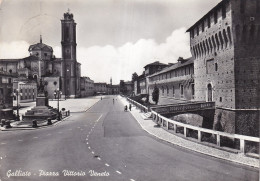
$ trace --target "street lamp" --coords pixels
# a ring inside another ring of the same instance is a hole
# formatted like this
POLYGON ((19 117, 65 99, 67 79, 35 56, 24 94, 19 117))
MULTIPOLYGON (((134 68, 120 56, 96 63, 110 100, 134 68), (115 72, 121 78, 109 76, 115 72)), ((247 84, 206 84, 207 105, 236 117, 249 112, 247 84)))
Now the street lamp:
POLYGON ((19 110, 19 95, 22 96, 22 93, 19 92, 19 89, 14 89, 14 96, 16 96, 17 104, 17 121, 20 121, 19 110))
POLYGON ((56 99, 57 96, 58 102, 57 100, 57 104, 58 118, 56 119, 60 120, 60 116, 59 105, 59 99, 62 94, 62 92, 58 89, 54 91, 54 95, 56 99))

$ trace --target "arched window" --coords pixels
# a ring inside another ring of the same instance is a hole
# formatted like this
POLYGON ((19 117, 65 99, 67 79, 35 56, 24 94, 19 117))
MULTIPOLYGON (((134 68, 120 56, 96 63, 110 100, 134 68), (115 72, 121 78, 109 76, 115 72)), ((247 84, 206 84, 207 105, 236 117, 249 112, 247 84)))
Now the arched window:
POLYGON ((173 97, 175 97, 175 87, 174 86, 172 87, 173 93, 173 97))
POLYGON ((232 44, 232 40, 230 27, 227 27, 228 36, 230 44, 231 45, 232 44))
POLYGON ((215 35, 216 43, 218 51, 220 48, 220 44, 218 39, 218 35, 216 33, 215 35))
POLYGON ((168 86, 166 86, 167 94, 168 95, 169 94, 169 90, 168 86))
POLYGON ((227 34, 225 28, 223 31, 223 35, 226 48, 228 44, 228 39, 227 34))
POLYGON ((164 87, 162 85, 162 94, 164 94, 164 87))
POLYGON ((9 73, 12 73, 12 69, 11 70, 10 68, 9 73))
POLYGON ((201 52, 199 44, 197 44, 198 53, 199 57, 201 56, 201 52))
POLYGON ((222 34, 223 33, 219 32, 219 36, 221 48, 222 50, 224 47, 224 43, 223 39, 222 34))

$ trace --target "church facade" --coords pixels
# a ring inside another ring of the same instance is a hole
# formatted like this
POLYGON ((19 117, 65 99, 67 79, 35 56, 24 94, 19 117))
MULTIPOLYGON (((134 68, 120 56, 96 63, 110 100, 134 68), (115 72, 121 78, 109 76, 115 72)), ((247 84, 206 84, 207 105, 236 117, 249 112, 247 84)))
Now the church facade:
POLYGON ((28 78, 26 79, 31 80, 37 82, 42 78, 45 83, 45 88, 49 98, 54 98, 54 91, 58 89, 62 91, 63 97, 69 98, 73 98, 80 97, 80 84, 81 68, 81 64, 77 62, 76 53, 76 24, 73 18, 73 14, 68 12, 64 13, 64 17, 61 21, 61 39, 62 57, 57 59, 53 53, 52 47, 43 43, 41 36, 40 38, 40 42, 32 45, 28 49, 30 56, 20 59, 0 59, 0 70, 14 74, 18 77, 28 78))

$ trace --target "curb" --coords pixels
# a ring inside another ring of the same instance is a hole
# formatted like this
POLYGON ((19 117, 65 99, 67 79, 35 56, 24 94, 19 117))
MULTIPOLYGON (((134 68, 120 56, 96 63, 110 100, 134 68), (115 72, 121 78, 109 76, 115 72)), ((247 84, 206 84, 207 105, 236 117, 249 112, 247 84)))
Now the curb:
POLYGON ((42 125, 35 128, 29 127, 30 126, 18 127, 14 127, 6 129, 1 127, 0 130, 3 131, 10 131, 25 130, 33 130, 42 129, 50 127, 55 126, 61 123, 65 120, 71 117, 71 115, 59 121, 55 121, 52 125, 42 125))
MULTIPOLYGON (((248 163, 242 162, 238 160, 231 159, 222 157, 214 154, 212 154, 205 152, 199 150, 193 149, 184 145, 178 144, 180 143, 172 142, 170 141, 165 139, 160 136, 159 136, 148 130, 139 122, 137 117, 130 111, 132 116, 134 117, 137 122, 141 127, 144 131, 153 136, 161 140, 170 144, 176 145, 183 148, 194 151, 198 153, 214 157, 219 159, 228 161, 243 165, 252 167, 253 168, 259 168, 259 165, 250 164, 248 163)), ((229 154, 231 154, 230 153, 224 150, 219 150, 221 149, 212 148, 214 149, 222 151, 224 151, 229 154)), ((140 115, 140 118, 144 120, 140 114, 141 113, 136 113, 140 115)), ((184 139, 176 135, 173 135, 179 138, 184 139)), ((138 110, 135 106, 135 110, 137 110, 138 112, 138 110)), ((170 133, 164 130, 166 132, 170 134, 172 133, 170 133)), ((192 141, 191 141, 193 143, 197 143, 192 141)), ((125 100, 125 101, 129 102, 126 100, 125 100)), ((260 159, 255 159, 258 160, 260 159)), ((189 139, 188 141, 190 141, 189 139)), ((197 144, 199 144, 198 142, 197 144)), ((238 153, 237 155, 239 155, 238 153)))

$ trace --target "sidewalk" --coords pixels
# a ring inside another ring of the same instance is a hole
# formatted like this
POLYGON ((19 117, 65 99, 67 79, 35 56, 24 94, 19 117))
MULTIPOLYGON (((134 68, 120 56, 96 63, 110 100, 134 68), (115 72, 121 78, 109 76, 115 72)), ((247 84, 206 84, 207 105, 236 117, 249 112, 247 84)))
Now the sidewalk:
MULTIPOLYGON (((253 167, 259 168, 259 159, 258 159, 247 157, 240 153, 236 154, 237 153, 232 153, 214 148, 207 146, 188 140, 182 138, 170 133, 163 129, 162 128, 154 127, 156 125, 151 119, 149 120, 144 120, 139 110, 134 107, 133 106, 131 113, 143 129, 150 134, 160 139, 165 141, 185 148, 191 150, 204 154, 212 156, 218 158, 223 159, 241 164, 242 164, 253 167)), ((128 105, 129 103, 126 99, 121 97, 120 99, 123 103, 124 105, 128 105)))

